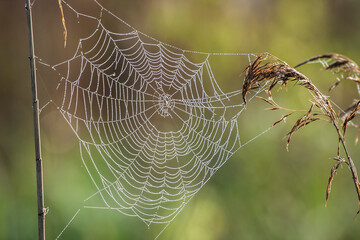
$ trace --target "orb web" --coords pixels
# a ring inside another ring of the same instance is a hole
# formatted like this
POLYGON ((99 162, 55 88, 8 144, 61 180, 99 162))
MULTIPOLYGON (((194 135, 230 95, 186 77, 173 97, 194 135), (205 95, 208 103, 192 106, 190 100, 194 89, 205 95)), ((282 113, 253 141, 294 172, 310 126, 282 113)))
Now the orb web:
POLYGON ((59 110, 79 140, 82 160, 97 190, 91 197, 100 195, 105 205, 101 207, 97 206, 91 207, 115 210, 123 214, 140 218, 146 224, 171 222, 191 199, 235 152, 246 144, 241 142, 238 124, 238 119, 244 109, 244 105, 241 99, 241 89, 223 93, 216 80, 209 59, 215 55, 236 55, 245 59, 250 65, 253 54, 219 54, 189 51, 163 43, 135 29, 96 2, 100 10, 99 17, 81 13, 66 2, 61 1, 79 17, 87 18, 97 22, 97 26, 91 35, 80 39, 75 53, 71 58, 54 65, 50 65, 38 59, 39 63, 43 64, 56 73, 58 83, 56 89, 62 97, 57 105, 59 110), (127 27, 129 31, 115 32, 107 28, 103 22, 104 15, 111 16, 115 24, 127 27))

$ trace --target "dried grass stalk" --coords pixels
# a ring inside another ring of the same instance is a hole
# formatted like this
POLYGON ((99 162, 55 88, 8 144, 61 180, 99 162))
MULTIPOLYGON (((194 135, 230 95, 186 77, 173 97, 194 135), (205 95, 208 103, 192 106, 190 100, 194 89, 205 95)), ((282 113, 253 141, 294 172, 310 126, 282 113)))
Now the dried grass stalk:
POLYGON ((64 30, 64 48, 66 47, 67 39, 67 30, 65 20, 63 9, 62 4, 62 0, 58 0, 59 7, 61 14, 62 23, 64 30))
MULTIPOLYGON (((298 130, 318 120, 330 122, 336 131, 339 143, 337 155, 335 159, 338 162, 332 167, 326 191, 326 203, 327 203, 334 177, 339 167, 342 163, 346 163, 349 167, 358 197, 359 209, 358 214, 360 211, 360 186, 357 173, 356 168, 350 156, 345 143, 345 135, 347 127, 357 115, 360 109, 360 101, 356 101, 342 114, 336 114, 328 97, 323 94, 306 76, 298 72, 295 68, 311 62, 327 60, 324 64, 325 69, 341 75, 337 82, 329 90, 333 89, 343 80, 350 80, 358 84, 360 83, 360 69, 354 61, 340 54, 326 54, 313 57, 299 64, 294 68, 275 57, 268 54, 260 54, 245 70, 245 74, 242 92, 243 99, 246 105, 246 97, 249 91, 261 88, 266 89, 270 99, 258 98, 273 106, 267 110, 288 110, 276 104, 272 97, 271 92, 277 85, 280 89, 285 86, 290 82, 294 82, 296 86, 301 86, 309 90, 313 97, 314 102, 306 113, 297 120, 287 135, 287 149, 290 143, 291 138, 298 130), (340 148, 341 146, 345 154, 345 159, 340 157, 340 148), (343 122, 341 129, 339 122, 343 122)), ((292 111, 274 123, 273 127, 295 112, 296 111, 292 111)))

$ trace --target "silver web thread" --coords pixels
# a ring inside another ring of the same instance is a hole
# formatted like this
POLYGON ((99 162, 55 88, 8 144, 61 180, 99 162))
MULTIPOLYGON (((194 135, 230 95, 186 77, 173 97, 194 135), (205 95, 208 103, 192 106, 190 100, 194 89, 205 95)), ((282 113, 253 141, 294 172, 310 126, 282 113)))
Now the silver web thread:
MULTIPOLYGON (((97 190, 87 201, 95 196, 101 196, 105 206, 84 206, 90 208, 115 210, 125 215, 138 217, 148 226, 155 223, 168 225, 215 173, 236 151, 268 131, 267 129, 250 140, 243 143, 240 138, 238 119, 245 107, 241 100, 241 90, 223 93, 216 80, 209 59, 215 55, 233 55, 247 58, 250 65, 251 58, 257 55, 249 53, 208 53, 184 50, 159 41, 135 29, 103 7, 96 1, 100 9, 100 17, 82 14, 65 1, 61 1, 78 16, 97 21, 97 27, 91 35, 80 40, 74 56, 67 60, 54 65, 47 64, 37 57, 38 62, 48 67, 58 74, 57 90, 63 93, 62 101, 56 104, 59 110, 79 140, 82 160, 97 190), (111 15, 116 21, 129 27, 130 31, 119 33, 111 31, 101 22, 103 14, 111 15), (197 61, 191 59, 195 54, 197 61)), ((58 237, 58 239, 78 213, 79 209, 58 237)), ((253 96, 263 91, 259 89, 253 96)))

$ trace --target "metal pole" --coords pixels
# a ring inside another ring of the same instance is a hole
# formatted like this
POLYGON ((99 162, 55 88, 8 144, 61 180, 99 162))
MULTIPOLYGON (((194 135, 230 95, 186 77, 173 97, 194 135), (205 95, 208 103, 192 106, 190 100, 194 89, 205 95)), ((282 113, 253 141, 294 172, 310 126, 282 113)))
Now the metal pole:
POLYGON ((44 200, 43 177, 43 167, 41 155, 41 143, 40 134, 39 111, 39 103, 37 93, 36 67, 34 59, 34 46, 33 33, 32 16, 31 5, 30 0, 26 0, 26 4, 25 6, 27 13, 28 26, 29 36, 29 46, 30 54, 29 58, 30 62, 30 74, 31 78, 32 98, 33 102, 32 106, 33 110, 34 130, 35 144, 36 166, 37 192, 38 216, 38 234, 39 240, 45 240, 45 215, 44 200))

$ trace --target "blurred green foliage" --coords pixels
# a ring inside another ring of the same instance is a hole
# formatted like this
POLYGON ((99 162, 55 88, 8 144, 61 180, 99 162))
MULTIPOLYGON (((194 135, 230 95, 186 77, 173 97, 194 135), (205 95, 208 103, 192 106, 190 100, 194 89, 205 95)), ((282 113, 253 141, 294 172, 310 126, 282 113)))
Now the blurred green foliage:
MULTIPOLYGON (((329 159, 336 154, 336 136, 329 125, 319 124, 304 129, 295 136, 289 152, 286 152, 283 137, 291 125, 290 119, 287 125, 278 127, 240 150, 225 164, 169 226, 159 239, 215 240, 222 239, 327 239, 360 239, 360 217, 354 218, 358 205, 350 174, 345 167, 337 174, 327 209, 324 206, 327 181, 333 161, 329 159)), ((278 0, 155 0, 151 1, 131 0, 101 0, 102 4, 136 28, 164 42, 186 49, 210 52, 269 52, 292 65, 318 54, 337 51, 360 63, 360 0, 304 0, 300 1, 278 0)), ((37 230, 35 174, 30 83, 29 74, 27 28, 24 1, 2 0, 0 4, 1 27, 2 31, 0 39, 1 55, 0 124, 0 239, 36 239, 37 230)), ((50 210, 47 216, 47 237, 54 240, 83 202, 95 190, 81 162, 76 139, 56 109, 46 108, 41 115, 45 181, 45 204, 50 210)), ((160 229, 155 226, 149 229, 139 220, 108 211, 83 209, 64 234, 62 239, 153 239, 160 229)), ((62 38, 63 31, 57 1, 35 0, 34 8, 36 51, 46 59, 63 59, 62 38)), ((239 121, 246 135, 253 136, 265 129, 273 121, 266 119, 265 105, 257 101, 259 105, 249 108, 248 118, 239 121)), ((219 82, 224 89, 232 89, 235 85, 229 84, 241 81, 238 75, 243 69, 228 69, 226 65, 217 65, 218 70, 227 69, 219 82)), ((304 69, 304 73, 324 86, 330 86, 328 76, 316 68, 304 69)), ((300 107, 310 96, 288 89, 291 93, 279 101, 293 102, 300 107)), ((359 147, 348 141, 356 165, 360 166, 359 147)), ((347 88, 341 88, 340 99, 347 96, 347 88)), ((42 90, 41 97, 43 103, 47 101, 46 93, 42 90)), ((87 0, 76 1, 81 4, 87 4, 87 0)), ((39 73, 40 89, 43 80, 39 73)), ((77 33, 69 31, 70 38, 77 33)))

